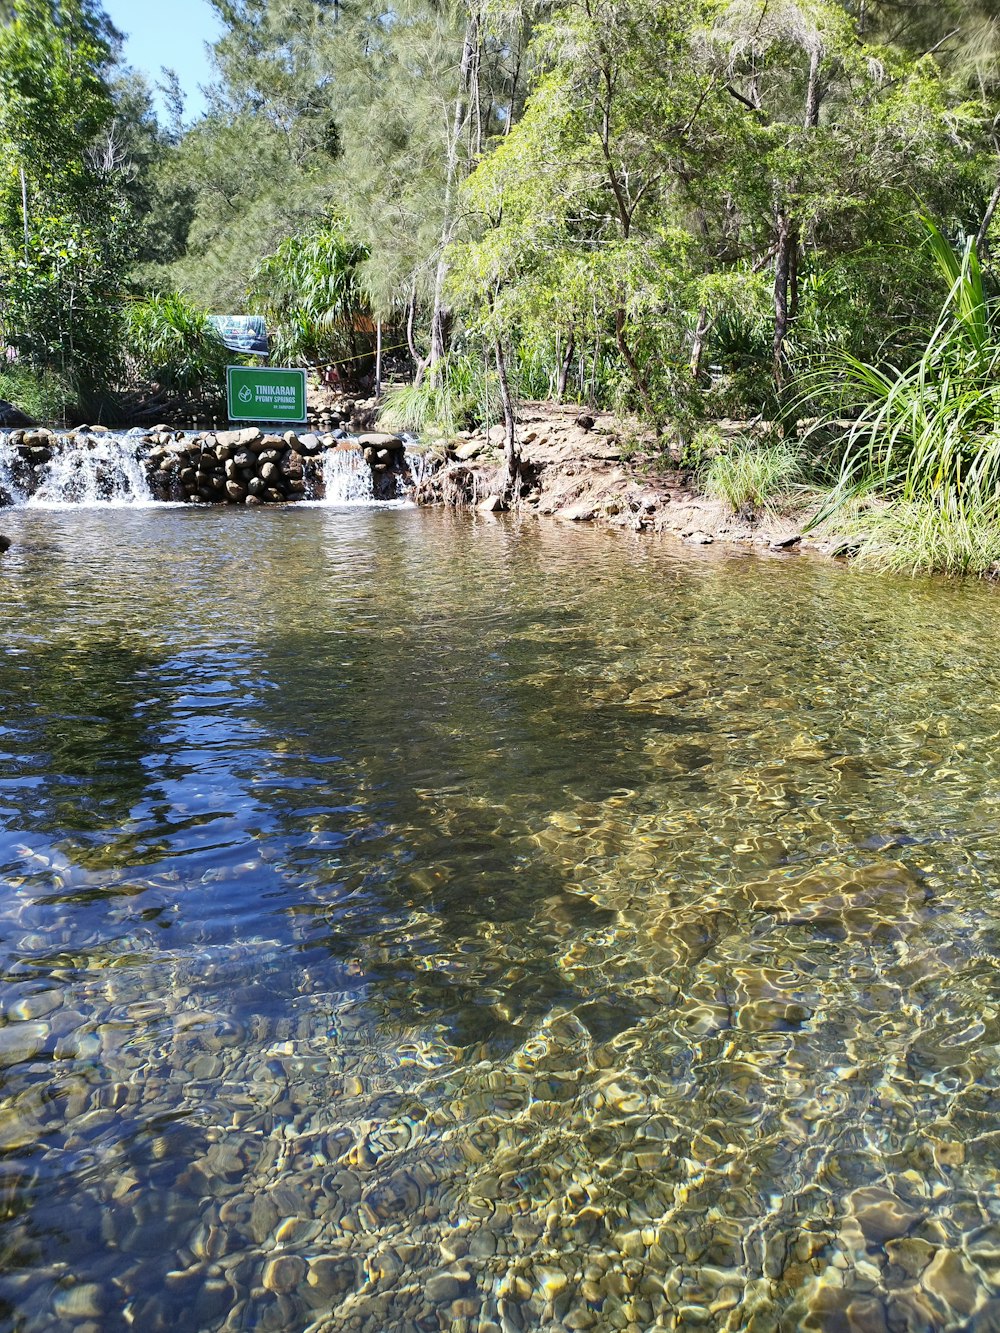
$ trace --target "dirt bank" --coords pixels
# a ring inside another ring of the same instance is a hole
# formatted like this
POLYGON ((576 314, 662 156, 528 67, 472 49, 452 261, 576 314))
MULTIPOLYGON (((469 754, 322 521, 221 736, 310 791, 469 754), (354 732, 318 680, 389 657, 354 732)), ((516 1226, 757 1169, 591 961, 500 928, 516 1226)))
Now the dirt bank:
MULTIPOLYGON (((803 535, 806 513, 790 516, 769 512, 756 516, 735 516, 720 502, 694 492, 689 474, 664 468, 663 456, 655 450, 653 438, 607 414, 592 413, 574 405, 534 403, 523 406, 518 431, 522 463, 521 506, 527 511, 569 522, 596 522, 616 527, 673 534, 692 545, 722 542, 781 551, 813 550, 830 556, 838 547, 834 539, 803 535)), ((502 426, 432 446, 431 455, 446 451, 447 461, 427 479, 420 491, 421 501, 492 505, 502 462, 502 426)))

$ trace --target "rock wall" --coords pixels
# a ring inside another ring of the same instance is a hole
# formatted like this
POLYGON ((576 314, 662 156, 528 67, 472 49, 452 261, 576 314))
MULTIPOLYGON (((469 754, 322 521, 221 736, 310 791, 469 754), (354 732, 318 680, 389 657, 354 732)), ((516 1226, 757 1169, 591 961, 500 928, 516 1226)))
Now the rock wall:
POLYGON ((351 455, 371 473, 370 497, 389 500, 405 492, 411 481, 402 437, 372 432, 353 439, 305 432, 267 433, 256 427, 210 432, 187 433, 159 426, 148 432, 138 428, 122 435, 97 427, 83 427, 65 434, 42 428, 16 429, 0 439, 0 506, 21 503, 36 495, 75 503, 111 498, 223 504, 257 505, 327 498, 324 459, 331 450, 351 455))

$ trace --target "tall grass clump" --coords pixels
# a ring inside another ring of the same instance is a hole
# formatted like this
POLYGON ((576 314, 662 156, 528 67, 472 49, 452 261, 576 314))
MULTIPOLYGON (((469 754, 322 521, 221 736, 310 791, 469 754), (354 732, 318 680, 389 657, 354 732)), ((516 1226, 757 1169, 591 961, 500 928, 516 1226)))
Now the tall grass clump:
MULTIPOLYGON (((388 429, 408 431, 418 435, 436 432, 448 436, 469 428, 495 425, 502 421, 502 408, 496 374, 488 365, 471 355, 453 354, 437 365, 434 375, 426 374, 419 382, 390 385, 387 389, 379 416, 380 423, 388 429)), ((511 386, 518 397, 517 383, 511 386)))
POLYGON ((996 504, 967 503, 956 507, 949 502, 897 500, 891 503, 864 506, 838 523, 838 531, 859 565, 882 571, 913 575, 935 572, 957 575, 996 575, 1000 570, 1000 510, 996 504))
POLYGON ((135 375, 170 391, 180 393, 200 393, 222 387, 230 355, 205 312, 178 292, 165 292, 130 304, 125 311, 125 350, 135 375))
POLYGON ((851 525, 871 523, 871 541, 860 540, 869 559, 889 568, 968 570, 990 567, 1000 506, 1000 385, 995 381, 1000 364, 1000 328, 986 295, 980 263, 972 240, 957 254, 930 220, 925 218, 928 248, 949 292, 939 318, 919 359, 905 368, 863 361, 846 352, 814 377, 812 394, 840 394, 836 414, 854 419, 846 435, 840 478, 812 526, 835 520, 847 504, 877 494, 891 504, 861 511, 851 525), (973 550, 977 543, 984 545, 981 559, 973 550))
POLYGON ((77 391, 69 379, 49 370, 36 370, 14 363, 0 370, 0 398, 10 402, 27 416, 38 422, 61 423, 71 416, 76 405, 77 391))
POLYGON ((736 440, 729 448, 717 453, 704 464, 700 477, 702 489, 711 497, 721 501, 734 513, 750 517, 765 509, 776 506, 787 497, 801 479, 802 467, 800 454, 791 444, 784 440, 756 441, 745 439, 736 440))

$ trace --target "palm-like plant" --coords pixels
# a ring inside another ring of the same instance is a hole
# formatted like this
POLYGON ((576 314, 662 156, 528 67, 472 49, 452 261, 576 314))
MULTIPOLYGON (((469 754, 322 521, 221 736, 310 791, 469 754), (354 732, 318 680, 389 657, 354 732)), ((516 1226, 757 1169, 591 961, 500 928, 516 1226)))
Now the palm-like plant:
POLYGON ((289 237, 254 269, 248 291, 250 303, 266 317, 271 336, 272 360, 286 364, 319 364, 351 359, 370 350, 373 330, 369 305, 358 274, 368 252, 334 223, 308 234, 289 237))
POLYGON ((849 499, 873 492, 909 503, 933 503, 944 511, 961 511, 966 505, 997 507, 1000 503, 1000 386, 994 381, 1000 358, 1000 333, 985 291, 980 263, 972 240, 957 254, 932 222, 926 218, 929 251, 948 285, 948 296, 939 319, 919 360, 906 368, 870 363, 845 353, 816 376, 809 391, 829 395, 834 388, 839 392, 838 414, 854 418, 848 431, 839 484, 821 517, 826 517, 849 499))
POLYGON ((226 365, 231 358, 204 310, 176 291, 149 296, 126 307, 124 323, 127 354, 139 375, 171 391, 183 393, 221 387, 224 382, 226 365))

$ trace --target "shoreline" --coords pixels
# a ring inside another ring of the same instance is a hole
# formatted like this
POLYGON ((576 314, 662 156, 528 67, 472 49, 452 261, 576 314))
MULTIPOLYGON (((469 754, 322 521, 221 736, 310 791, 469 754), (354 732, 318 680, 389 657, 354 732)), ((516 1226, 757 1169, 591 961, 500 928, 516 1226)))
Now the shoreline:
MULTIPOLYGON (((208 505, 286 503, 307 498, 318 482, 324 452, 356 457, 354 467, 371 474, 373 499, 385 498, 402 485, 417 505, 497 513, 506 507, 499 498, 503 465, 503 427, 498 425, 421 442, 380 430, 373 401, 342 400, 328 393, 311 405, 315 415, 335 420, 335 432, 265 432, 255 427, 176 431, 165 425, 119 432, 100 427, 80 427, 64 433, 46 427, 14 428, 6 437, 18 456, 15 470, 29 494, 37 483, 30 475, 41 471, 60 445, 81 441, 93 452, 107 436, 128 436, 141 451, 153 501, 184 500, 208 505)), ((571 404, 538 401, 522 404, 518 425, 521 485, 515 508, 518 513, 629 532, 667 535, 689 546, 723 545, 738 550, 786 555, 807 552, 829 559, 843 554, 846 543, 835 535, 802 533, 814 509, 736 514, 724 503, 694 489, 691 470, 666 470, 655 436, 633 422, 571 404)))
MULTIPOLYGON (((836 536, 803 534, 802 528, 813 512, 808 508, 794 514, 766 510, 753 517, 733 514, 724 503, 692 489, 685 471, 654 471, 650 454, 643 453, 643 444, 652 445, 652 436, 631 433, 628 426, 609 413, 597 413, 572 405, 537 402, 523 405, 518 426, 522 484, 516 511, 570 523, 584 523, 631 531, 670 535, 691 546, 718 544, 782 554, 809 552, 833 559, 844 551, 836 536)), ((496 513, 501 507, 496 496, 502 461, 502 426, 462 434, 451 440, 436 439, 425 451, 437 464, 416 488, 418 504, 447 505, 496 513)))

